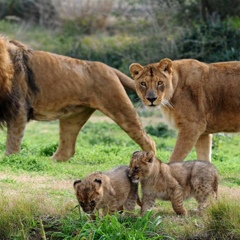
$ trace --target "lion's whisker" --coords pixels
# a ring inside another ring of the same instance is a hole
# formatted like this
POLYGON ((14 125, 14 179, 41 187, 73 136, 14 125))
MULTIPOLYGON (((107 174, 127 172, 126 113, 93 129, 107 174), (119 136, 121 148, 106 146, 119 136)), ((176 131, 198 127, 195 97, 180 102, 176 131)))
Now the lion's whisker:
POLYGON ((163 99, 163 101, 161 103, 162 106, 170 109, 174 109, 174 107, 172 103, 168 100, 167 99, 163 99))

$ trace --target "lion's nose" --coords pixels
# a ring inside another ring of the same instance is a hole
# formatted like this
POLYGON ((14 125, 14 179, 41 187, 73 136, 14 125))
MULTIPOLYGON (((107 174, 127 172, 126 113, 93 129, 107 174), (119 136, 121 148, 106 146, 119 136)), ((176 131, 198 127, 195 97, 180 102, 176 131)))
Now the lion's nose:
POLYGON ((147 100, 151 102, 153 105, 154 102, 157 98, 158 97, 148 97, 147 100))
POLYGON ((157 94, 154 90, 150 90, 147 95, 146 97, 149 102, 151 102, 152 106, 154 102, 157 98, 157 94))

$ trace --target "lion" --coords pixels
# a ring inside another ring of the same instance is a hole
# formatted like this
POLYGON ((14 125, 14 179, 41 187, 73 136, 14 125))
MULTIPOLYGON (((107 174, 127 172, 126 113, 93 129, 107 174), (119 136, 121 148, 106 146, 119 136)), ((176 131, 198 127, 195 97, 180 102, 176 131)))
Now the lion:
POLYGON ((143 215, 154 206, 155 199, 170 200, 174 210, 179 215, 189 215, 182 202, 190 197, 194 197, 198 203, 198 213, 202 213, 203 211, 210 203, 211 198, 217 200, 218 184, 219 180, 218 176, 218 172, 215 166, 208 161, 202 160, 197 160, 171 163, 167 164, 158 159, 154 153, 154 152, 137 151, 133 153, 130 165, 129 177, 131 178, 133 183, 141 182, 142 192, 142 200, 141 215, 143 215))
POLYGON ((128 211, 129 215, 133 211, 134 211, 136 203, 141 204, 138 193, 138 183, 133 183, 128 176, 129 172, 129 166, 119 166, 109 171, 103 172, 95 172, 90 174, 83 180, 76 180, 73 185, 77 199, 80 205, 85 213, 90 214, 92 219, 95 219, 95 212, 101 209, 103 210, 103 216, 106 216, 106 214, 113 214, 117 211, 122 212, 123 210, 128 211))
POLYGON ((236 61, 215 63, 208 64, 192 59, 172 60, 165 58, 159 62, 143 66, 137 63, 130 64, 130 72, 135 80, 137 93, 142 100, 144 104, 151 107, 160 106, 163 114, 171 125, 178 129, 178 136, 174 150, 170 158, 170 162, 183 161, 195 146, 197 155, 197 159, 211 161, 212 141, 212 134, 220 132, 240 132, 240 62, 236 61))
POLYGON ((7 126, 6 155, 19 153, 21 149, 21 144, 27 122, 31 120, 46 121, 59 120, 60 132, 60 140, 58 148, 52 158, 61 161, 67 161, 75 154, 76 140, 81 129, 93 113, 98 110, 105 114, 117 123, 142 149, 149 150, 155 150, 155 143, 145 131, 138 115, 124 88, 124 87, 135 90, 135 85, 133 80, 121 72, 101 62, 85 61, 55 54, 49 52, 33 50, 20 42, 16 41, 10 41, 6 38, 0 35, 0 127, 7 126))

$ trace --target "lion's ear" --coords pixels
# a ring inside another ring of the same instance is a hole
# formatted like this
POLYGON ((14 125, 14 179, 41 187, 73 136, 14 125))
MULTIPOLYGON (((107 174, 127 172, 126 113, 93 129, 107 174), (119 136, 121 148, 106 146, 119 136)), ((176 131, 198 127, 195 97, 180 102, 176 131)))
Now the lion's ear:
POLYGON ((96 182, 95 186, 95 190, 98 194, 102 194, 103 193, 103 189, 102 180, 100 178, 96 178, 94 181, 95 184, 96 182))
POLYGON ((172 61, 170 59, 166 58, 165 58, 161 60, 158 65, 159 70, 165 72, 169 74, 172 73, 172 61))
POLYGON ((155 155, 153 151, 149 151, 151 152, 147 152, 147 160, 148 158, 147 162, 151 163, 153 160, 154 155, 155 155))
POLYGON ((146 163, 152 163, 153 161, 154 155, 155 155, 153 151, 148 151, 150 152, 144 152, 144 157, 142 159, 143 162, 146 163))
POLYGON ((137 150, 133 152, 132 156, 133 156, 138 153, 142 151, 137 150))
POLYGON ((130 65, 129 69, 133 78, 135 78, 139 77, 144 67, 141 65, 137 63, 134 63, 130 65))
POLYGON ((100 186, 102 184, 102 180, 97 178, 93 181, 99 184, 100 186))
POLYGON ((77 189, 77 185, 76 187, 77 184, 83 182, 80 180, 76 180, 75 182, 74 180, 73 186, 76 191, 77 189))

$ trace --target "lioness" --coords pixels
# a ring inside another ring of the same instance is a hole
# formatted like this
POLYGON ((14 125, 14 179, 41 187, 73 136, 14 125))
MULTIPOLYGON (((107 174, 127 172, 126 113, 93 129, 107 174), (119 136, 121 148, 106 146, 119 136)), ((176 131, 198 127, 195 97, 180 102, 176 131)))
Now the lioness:
POLYGON ((135 90, 134 81, 116 69, 110 67, 100 62, 84 61, 47 52, 33 50, 21 43, 16 41, 12 41, 0 36, 0 126, 7 125, 7 139, 6 154, 18 153, 21 148, 21 143, 26 125, 29 120, 48 121, 59 119, 60 127, 60 143, 58 149, 52 158, 58 160, 65 161, 74 155, 76 140, 81 129, 96 109, 101 111, 112 119, 134 140, 145 150, 155 150, 155 142, 147 135, 133 106, 125 91, 124 87, 135 90))
POLYGON ((88 176, 83 180, 76 180, 73 185, 75 190, 75 193, 79 203, 85 213, 91 214, 91 218, 95 219, 95 211, 102 209, 104 217, 107 213, 112 214, 117 211, 127 210, 132 212, 135 208, 136 201, 140 205, 140 201, 138 195, 138 183, 132 183, 128 176, 129 170, 129 166, 121 166, 106 172, 97 172, 93 173, 88 176))
POLYGON ((173 152, 170 159, 171 162, 184 160, 195 145, 198 159, 211 160, 212 133, 221 132, 240 132, 240 62, 227 62, 207 64, 193 59, 188 59, 172 61, 169 59, 164 59, 157 63, 153 63, 146 66, 142 66, 136 63, 130 64, 130 70, 136 84, 136 90, 143 103, 153 107, 161 105, 163 113, 178 130, 178 138, 173 152))
POLYGON ((131 177, 133 183, 141 182, 143 198, 142 199, 142 203, 141 214, 144 215, 146 211, 152 208, 157 198, 164 200, 170 200, 174 210, 177 214, 187 215, 187 211, 183 204, 183 200, 192 197, 196 199, 199 204, 197 209, 201 211, 209 205, 210 196, 215 196, 217 199, 218 181, 218 173, 214 165, 207 161, 190 161, 170 163, 168 164, 164 163, 157 158, 152 151, 148 152, 141 151, 137 151, 133 153, 130 165, 129 177, 131 177))

